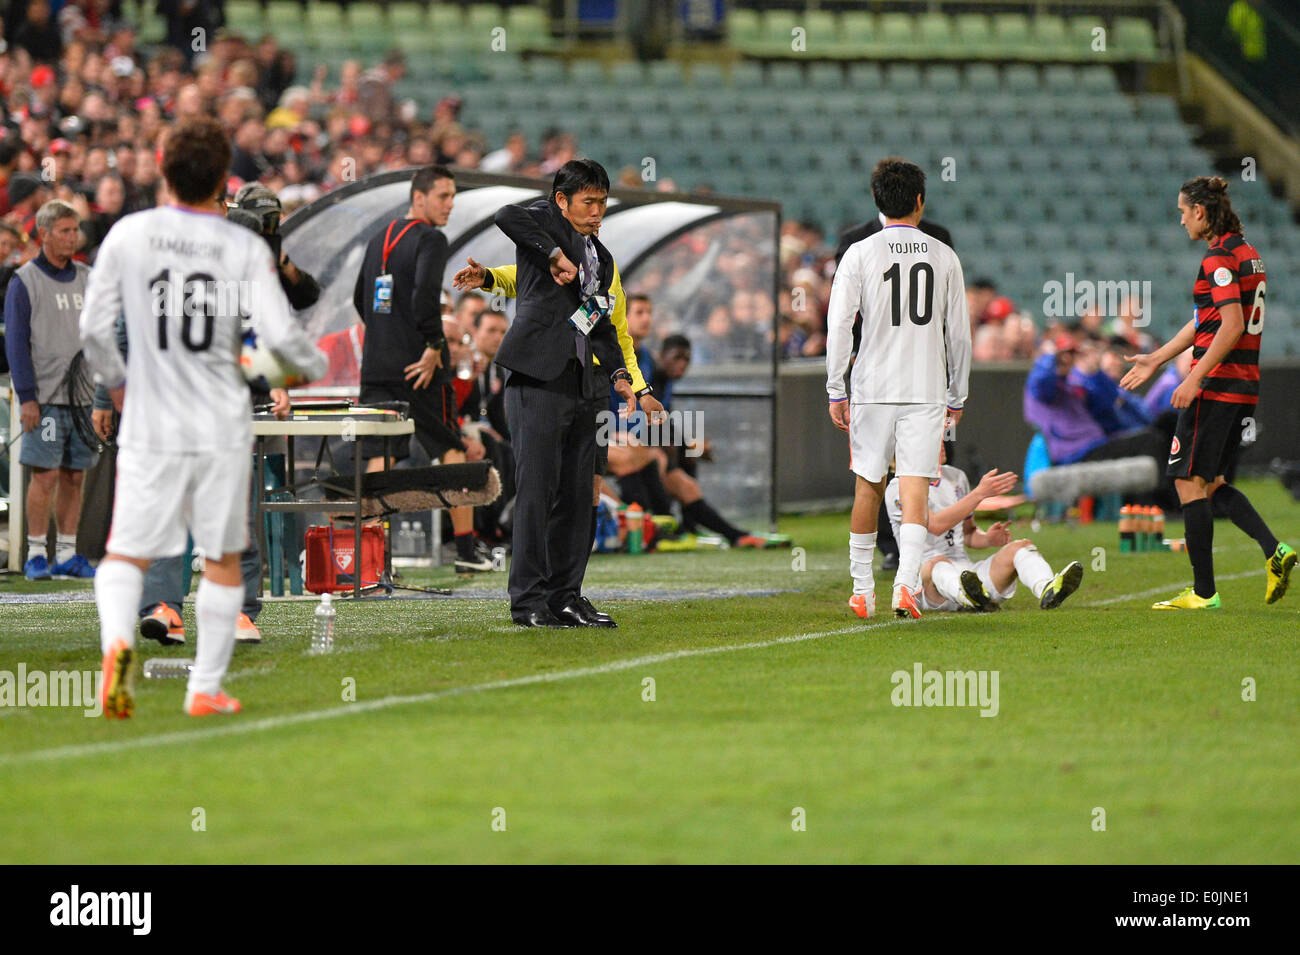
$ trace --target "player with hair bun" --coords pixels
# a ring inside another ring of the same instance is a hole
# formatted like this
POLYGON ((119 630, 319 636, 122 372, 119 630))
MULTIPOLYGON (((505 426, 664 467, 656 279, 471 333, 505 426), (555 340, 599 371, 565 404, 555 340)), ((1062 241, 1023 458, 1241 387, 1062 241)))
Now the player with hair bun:
POLYGON ((1175 337, 1154 353, 1126 357, 1134 365, 1121 381, 1122 388, 1137 389, 1165 363, 1191 347, 1194 359, 1188 376, 1172 395, 1172 405, 1181 411, 1168 459, 1167 474, 1174 479, 1183 510, 1187 548, 1195 583, 1173 598, 1153 604, 1153 610, 1218 609, 1221 605, 1214 578, 1212 497, 1220 511, 1261 546, 1266 562, 1265 603, 1274 603, 1284 595, 1298 555, 1289 545, 1278 541, 1241 491, 1225 482, 1225 473, 1259 401, 1259 354, 1265 317, 1266 271, 1259 252, 1243 238, 1243 226, 1232 208, 1226 180, 1217 177, 1196 177, 1183 184, 1177 198, 1182 224, 1191 239, 1208 243, 1193 288, 1194 316, 1175 337))

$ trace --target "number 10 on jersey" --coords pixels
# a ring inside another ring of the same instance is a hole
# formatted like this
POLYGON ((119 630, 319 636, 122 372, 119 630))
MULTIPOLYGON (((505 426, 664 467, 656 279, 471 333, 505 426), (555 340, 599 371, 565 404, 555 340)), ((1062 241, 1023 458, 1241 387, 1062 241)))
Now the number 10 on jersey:
MULTIPOLYGON (((927 262, 917 262, 911 268, 908 276, 909 290, 909 316, 912 323, 919 326, 927 325, 931 319, 932 315, 934 280, 933 267, 927 262), (922 274, 925 278, 923 306, 920 286, 922 274)), ((884 280, 891 284, 891 324, 896 327, 901 326, 901 265, 895 262, 883 275, 884 280)))

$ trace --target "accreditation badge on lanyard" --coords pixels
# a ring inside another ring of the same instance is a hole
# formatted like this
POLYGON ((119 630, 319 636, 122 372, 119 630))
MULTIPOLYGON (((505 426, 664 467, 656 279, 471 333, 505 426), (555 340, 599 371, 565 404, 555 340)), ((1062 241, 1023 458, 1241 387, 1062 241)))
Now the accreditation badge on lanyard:
POLYGON ((381 274, 376 277, 374 283, 372 309, 375 314, 390 314, 392 310, 393 276, 388 272, 387 264, 390 254, 404 235, 415 225, 417 220, 412 220, 398 234, 396 238, 392 238, 392 231, 398 220, 394 220, 388 227, 382 249, 381 274))
POLYGON ((569 318, 570 324, 584 336, 588 336, 594 325, 601 317, 607 317, 611 311, 608 297, 603 295, 594 295, 582 303, 579 307, 569 318))

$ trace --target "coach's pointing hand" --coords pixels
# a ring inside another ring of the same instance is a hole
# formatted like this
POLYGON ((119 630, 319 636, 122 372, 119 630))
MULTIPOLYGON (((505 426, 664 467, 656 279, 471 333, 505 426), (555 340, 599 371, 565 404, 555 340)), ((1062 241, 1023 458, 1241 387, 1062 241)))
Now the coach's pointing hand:
POLYGON ((840 401, 829 403, 829 413, 832 421, 838 429, 847 433, 849 429, 849 414, 848 401, 840 401))
POLYGON ((453 286, 460 291, 474 290, 483 288, 488 274, 486 268, 471 258, 467 258, 468 265, 453 275, 453 286))

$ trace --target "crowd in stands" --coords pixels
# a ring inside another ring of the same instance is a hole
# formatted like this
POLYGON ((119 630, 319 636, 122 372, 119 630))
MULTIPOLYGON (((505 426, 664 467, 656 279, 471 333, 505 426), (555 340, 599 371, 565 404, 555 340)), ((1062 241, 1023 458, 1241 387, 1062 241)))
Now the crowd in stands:
MULTIPOLYGON (((258 180, 279 194, 286 214, 346 182, 385 170, 442 162, 455 168, 546 177, 582 150, 574 134, 557 124, 536 143, 516 131, 503 143, 488 143, 454 91, 447 91, 427 115, 395 93, 395 85, 406 73, 405 57, 396 49, 372 65, 351 59, 300 77, 293 53, 269 34, 253 41, 221 28, 220 4, 159 3, 168 20, 167 44, 146 51, 113 0, 13 0, 6 11, 0 71, 0 269, 9 270, 35 255, 33 213, 50 197, 69 201, 82 217, 84 240, 76 258, 92 263, 106 231, 123 215, 161 202, 157 155, 166 125, 179 118, 210 111, 228 128, 234 147, 232 191, 244 182, 258 180), (208 29, 202 50, 195 50, 194 29, 208 29)), ((825 318, 834 271, 833 245, 821 224, 785 218, 776 250, 759 217, 741 217, 694 230, 651 258, 632 279, 631 289, 653 295, 660 311, 660 335, 687 333, 700 365, 768 360, 773 324, 772 267, 778 268, 776 326, 781 358, 820 357, 825 351, 825 318)), ((999 294, 992 281, 976 278, 968 291, 976 362, 1029 360, 1061 332, 999 294)), ((1132 317, 1095 315, 1083 319, 1081 334, 1135 338, 1132 317)), ((674 191, 671 178, 645 183, 635 168, 618 173, 619 186, 674 191)), ((870 216, 866 200, 863 209, 848 211, 845 222, 870 216)))

